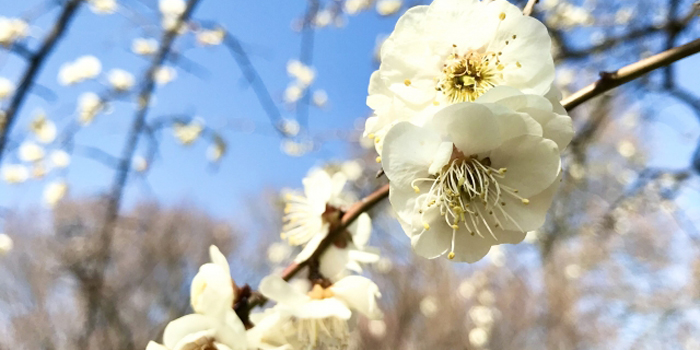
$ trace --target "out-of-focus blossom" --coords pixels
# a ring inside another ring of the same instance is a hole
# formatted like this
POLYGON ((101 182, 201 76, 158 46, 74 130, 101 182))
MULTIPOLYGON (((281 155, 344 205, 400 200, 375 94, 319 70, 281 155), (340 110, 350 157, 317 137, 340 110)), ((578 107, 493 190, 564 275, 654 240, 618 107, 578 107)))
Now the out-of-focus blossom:
POLYGON ((375 270, 380 273, 385 274, 390 273, 393 268, 393 263, 390 258, 384 257, 378 260, 375 264, 375 270))
POLYGON ((122 92, 130 90, 134 84, 134 76, 130 73, 124 70, 120 69, 111 69, 108 74, 108 80, 114 89, 122 92))
POLYGON ((268 247, 267 252, 267 257, 270 262, 274 264, 278 264, 289 258, 292 252, 291 248, 287 244, 279 242, 274 242, 268 247))
POLYGON ((363 172, 363 160, 350 160, 342 163, 341 168, 341 172, 346 176, 349 181, 356 181, 362 176, 363 172))
POLYGON ((2 233, 0 233, 0 256, 4 255, 11 251, 13 248, 14 244, 12 239, 9 235, 2 233))
POLYGON ((314 24, 318 27, 324 27, 330 24, 333 19, 333 15, 331 11, 327 10, 321 10, 323 11, 318 11, 314 20, 314 24))
POLYGON ((436 298, 432 296, 425 296, 421 301, 419 305, 420 312, 427 318, 432 318, 437 314, 438 310, 438 306, 436 298))
POLYGON ((31 122, 29 128, 31 132, 35 135, 40 142, 45 144, 53 142, 55 139, 57 134, 57 130, 56 126, 54 122, 48 119, 43 111, 40 111, 34 118, 31 122))
POLYGON ((633 17, 634 15, 634 11, 632 8, 626 7, 618 10, 615 14, 615 23, 619 25, 625 25, 629 23, 633 17))
POLYGON ((153 80, 159 85, 164 85, 174 80, 177 76, 177 71, 173 67, 167 66, 163 66, 155 69, 153 80))
POLYGON ((147 161, 144 157, 140 156, 135 156, 132 161, 132 168, 137 172, 143 172, 147 170, 149 166, 149 165, 147 161))
POLYGON ((354 15, 365 9, 369 8, 371 1, 369 0, 346 0, 344 6, 344 8, 345 12, 349 15, 354 15))
POLYGON ((43 159, 45 155, 44 148, 32 142, 26 141, 20 145, 19 150, 19 157, 22 161, 27 162, 35 162, 43 159))
POLYGON ((200 118, 194 118, 190 123, 186 124, 178 122, 174 124, 173 129, 174 135, 182 145, 190 145, 196 141, 199 137, 204 128, 203 120, 200 118))
POLYGON ((71 161, 71 156, 66 152, 62 150, 55 150, 50 153, 50 158, 52 165, 56 168, 65 168, 69 166, 71 161))
POLYGON ((157 51, 158 47, 158 40, 151 38, 135 38, 132 42, 132 52, 139 55, 152 55, 157 51))
POLYGON ((469 333, 469 340, 471 345, 475 347, 480 348, 484 346, 488 342, 489 336, 488 332, 482 328, 478 327, 473 329, 469 333))
POLYGON ((302 97, 304 93, 304 89, 300 86, 298 84, 292 83, 285 89, 284 96, 284 101, 289 104, 292 104, 297 102, 302 97))
POLYGON ((215 163, 221 160, 221 159, 226 152, 227 146, 223 139, 216 137, 215 141, 207 149, 207 158, 210 162, 215 163))
POLYGON ((488 290, 483 290, 478 294, 477 299, 480 303, 486 306, 490 306, 494 304, 496 299, 495 300, 495 295, 491 291, 487 289, 488 290))
POLYGON ((47 173, 48 174, 49 170, 45 164, 46 163, 42 160, 33 163, 32 166, 31 170, 32 174, 31 174, 33 178, 38 179, 45 177, 47 173))
POLYGON ((116 0, 88 0, 90 7, 91 11, 97 14, 110 14, 114 13, 117 9, 117 4, 116 0))
POLYGON ((376 9, 379 14, 383 16, 387 16, 392 15, 398 12, 401 8, 402 4, 402 0, 379 0, 376 4, 376 9))
POLYGON ((92 122, 95 117, 104 107, 101 98, 97 94, 90 92, 85 92, 79 96, 78 103, 77 111, 80 122, 84 125, 88 125, 92 122))
POLYGON ((213 46, 218 45, 222 43, 227 32, 222 28, 218 28, 211 30, 201 30, 196 33, 196 39, 199 44, 205 46, 213 46))
POLYGON ((309 142, 299 142, 289 139, 285 139, 281 141, 280 149, 281 147, 282 152, 290 156, 298 157, 303 155, 312 150, 313 144, 309 142))
POLYGON ((383 338, 386 334, 386 323, 382 320, 373 320, 369 321, 367 326, 369 333, 373 336, 377 338, 383 338))
POLYGON ((481 305, 477 305, 472 307, 469 311, 469 315, 472 320, 477 326, 482 327, 488 328, 492 325, 494 321, 494 317, 493 312, 491 308, 481 305))
POLYGON ((285 118, 280 121, 280 128, 283 133, 288 136, 297 136, 300 130, 300 125, 297 120, 291 119, 287 119, 285 118))
POLYGON ((29 172, 26 166, 19 164, 5 164, 1 169, 2 177, 4 181, 10 184, 17 184, 25 182, 29 177, 29 172))
POLYGON ((620 141, 617 145, 617 149, 619 154, 626 158, 630 158, 636 154, 636 146, 631 141, 627 140, 622 140, 624 141, 620 141))
POLYGON ((546 13, 545 21, 548 26, 560 29, 564 29, 576 26, 589 26, 594 24, 594 18, 589 11, 582 7, 566 2, 559 2, 551 6, 551 9, 546 13))
POLYGON ((50 207, 54 207, 60 200, 64 198, 68 191, 68 185, 65 181, 59 180, 47 184, 44 190, 44 202, 50 207))
POLYGON ((178 16, 183 14, 186 9, 186 2, 183 0, 159 0, 159 9, 162 15, 171 15, 178 16))
POLYGON ((86 80, 95 78, 96 76, 100 74, 102 67, 101 62, 95 56, 87 55, 79 58, 72 62, 68 62, 62 65, 59 71, 58 80, 61 85, 72 85, 86 80))
POLYGON ((461 297, 467 300, 473 297, 475 290, 474 284, 471 281, 467 280, 463 280, 458 287, 458 292, 461 297))
POLYGON ((0 100, 2 100, 7 98, 14 92, 15 88, 15 86, 13 82, 8 79, 4 77, 0 77, 0 100))
POLYGON ((371 319, 380 319, 383 315, 377 304, 377 298, 382 297, 376 284, 363 276, 349 276, 326 287, 316 284, 304 291, 297 290, 289 283, 276 276, 267 276, 261 282, 259 290, 266 297, 278 303, 248 333, 250 345, 254 348, 271 348, 291 345, 290 349, 346 349, 349 343, 351 322, 354 322, 353 314, 361 314, 371 319))
POLYGON ((6 46, 10 46, 15 42, 24 38, 28 35, 29 30, 29 26, 24 20, 16 18, 12 18, 0 17, 0 45, 6 46))
POLYGON ((582 274, 582 270, 579 264, 570 264, 565 267, 565 274, 567 278, 571 280, 575 280, 580 278, 582 274))
POLYGON ((312 99, 313 103, 318 107, 323 107, 327 104, 328 100, 328 96, 325 90, 317 90, 313 92, 312 99))
POLYGON ((290 76, 296 79, 303 89, 304 88, 310 85, 314 81, 315 77, 315 73, 314 69, 308 66, 297 60, 290 60, 287 65, 287 71, 290 76))

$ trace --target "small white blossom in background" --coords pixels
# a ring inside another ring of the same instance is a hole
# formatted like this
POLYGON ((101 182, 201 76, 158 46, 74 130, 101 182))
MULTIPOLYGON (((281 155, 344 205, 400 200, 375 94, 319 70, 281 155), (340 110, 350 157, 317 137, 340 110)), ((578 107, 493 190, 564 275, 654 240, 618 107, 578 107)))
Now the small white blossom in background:
POLYGON ((201 30, 196 33, 196 39, 199 44, 205 46, 214 46, 219 45, 223 42, 226 32, 223 28, 218 28, 211 30, 201 30))
POLYGON ((312 102, 318 107, 320 108, 325 107, 328 101, 328 96, 325 90, 316 90, 315 92, 314 90, 312 97, 312 102))
POLYGON ((165 30, 170 31, 176 31, 180 34, 184 33, 187 29, 186 24, 184 23, 180 23, 179 20, 180 16, 185 12, 186 8, 186 2, 183 0, 159 0, 159 9, 161 13, 162 17, 162 26, 165 30))
POLYGON ((28 162, 34 162, 42 160, 45 156, 45 152, 43 148, 35 143, 28 141, 26 141, 20 145, 19 150, 19 157, 21 161, 28 162))
POLYGON ((634 15, 634 10, 633 8, 625 7, 627 8, 622 8, 617 11, 615 15, 615 23, 619 25, 626 25, 630 22, 634 15))
POLYGON ((132 160, 132 167, 135 171, 140 173, 145 171, 148 169, 149 165, 147 161, 144 157, 140 156, 135 156, 132 160))
POLYGON ((367 9, 371 5, 371 1, 369 0, 346 0, 344 6, 345 13, 349 15, 354 15, 358 13, 363 10, 367 9))
POLYGON ((94 78, 100 74, 102 67, 101 62, 95 56, 88 55, 82 56, 72 62, 68 62, 62 65, 59 71, 58 80, 61 85, 73 85, 86 80, 94 78))
POLYGON ((636 153, 636 146, 631 141, 627 140, 621 140, 617 145, 617 149, 619 154, 626 158, 630 158, 634 156, 636 153))
POLYGON ((255 327, 248 331, 248 337, 250 344, 254 349, 287 346, 292 349, 346 349, 350 339, 350 330, 356 321, 355 315, 359 313, 370 319, 381 319, 383 315, 377 304, 377 299, 382 296, 376 284, 367 278, 360 276, 348 276, 328 286, 316 284, 303 290, 297 290, 289 283, 276 276, 268 276, 262 280, 259 290, 264 296, 278 304, 260 317, 254 317, 255 327))
POLYGON ((13 82, 8 79, 4 77, 0 77, 0 100, 2 100, 8 98, 14 92, 15 88, 15 86, 13 82))
POLYGON ((494 322, 494 315, 493 311, 489 307, 481 305, 477 305, 472 307, 469 311, 469 315, 472 320, 474 324, 480 327, 489 328, 494 322))
POLYGON ((290 156, 297 157, 301 156, 305 154, 311 150, 313 146, 313 144, 309 142, 297 142, 293 140, 289 139, 285 139, 281 141, 280 148, 282 152, 290 156))
POLYGON ((8 253, 13 249, 14 245, 12 238, 8 235, 3 233, 0 233, 0 256, 4 255, 8 253))
POLYGON ((46 144, 50 143, 54 141, 57 135, 57 130, 56 126, 54 122, 46 118, 45 113, 41 110, 39 110, 34 118, 31 122, 29 127, 30 131, 34 134, 39 142, 46 144))
POLYGON ((384 135, 396 122, 407 121, 420 126, 443 108, 457 103, 474 101, 496 86, 509 86, 527 94, 544 96, 550 90, 554 77, 554 63, 550 52, 551 42, 546 26, 534 18, 523 15, 520 9, 504 0, 434 0, 430 6, 415 6, 404 13, 399 20, 395 29, 383 44, 381 50, 381 66, 371 75, 367 103, 375 114, 366 121, 365 135, 375 140, 377 150, 380 154, 384 135))
POLYGON ((163 66, 155 69, 153 80, 159 85, 163 85, 167 84, 172 81, 177 77, 177 71, 173 67, 167 66, 163 66))
POLYGON ((388 16, 392 15, 396 13, 401 9, 402 5, 402 0, 379 0, 376 4, 376 9, 379 14, 383 16, 388 16))
POLYGON ((135 38, 132 42, 132 48, 131 46, 132 51, 136 54, 145 56, 155 54, 158 48, 158 40, 151 38, 135 38))
POLYGON ((310 85, 314 81, 316 74, 313 68, 310 67, 297 60, 290 60, 287 65, 287 71, 290 76, 296 79, 296 81, 300 84, 303 89, 310 85))
POLYGON ((224 255, 214 246, 210 246, 211 263, 202 265, 192 281, 190 292, 191 305, 195 313, 181 317, 169 323, 166 327, 163 334, 163 345, 153 342, 148 343, 147 350, 183 350, 192 349, 243 350, 248 349, 245 327, 234 311, 232 307, 235 296, 234 284, 231 278, 229 265, 224 255))
POLYGON ((174 135, 182 145, 190 145, 196 141, 199 137, 204 129, 204 124, 202 118, 194 118, 190 123, 186 124, 178 122, 174 124, 173 129, 174 135))
POLYGON ((546 12, 545 21, 549 26, 560 29, 564 29, 579 26, 589 26, 594 24, 595 20, 589 11, 582 7, 566 2, 560 2, 551 5, 549 10, 546 12))
POLYGON ((289 104, 291 104, 295 103, 299 100, 300 100, 304 93, 304 88, 295 83, 292 83, 285 89, 284 94, 284 101, 289 104))
POLYGON ((78 118, 82 125, 86 126, 90 124, 98 113, 103 110, 104 107, 101 98, 97 94, 90 92, 85 92, 80 95, 78 99, 78 106, 77 108, 78 118))
POLYGON ((436 298, 432 296, 425 296, 421 301, 419 305, 420 312, 427 318, 432 318, 437 314, 438 310, 438 306, 436 298))
POLYGON ((390 258, 385 257, 378 259, 380 260, 375 263, 375 270, 379 273, 386 274, 391 272, 393 268, 393 263, 390 258))
POLYGON ((53 166, 53 167, 61 169, 69 166, 71 161, 71 156, 66 152, 62 150, 55 150, 51 152, 49 157, 53 166))
POLYGON ((367 326, 369 333, 373 336, 377 338, 383 338, 386 334, 386 323, 382 320, 372 320, 368 322, 368 326, 367 326))
POLYGON ((473 283, 472 282, 468 280, 463 280, 458 287, 458 292, 460 296, 466 300, 471 299, 473 296, 475 292, 475 288, 473 283))
POLYGON ((91 11, 97 14, 113 14, 117 9, 117 4, 116 0, 87 0, 90 6, 91 11))
POLYGON ((40 179, 44 177, 49 171, 49 170, 42 159, 41 161, 34 162, 32 165, 32 177, 36 179, 40 179))
POLYGON ((130 73, 124 70, 120 69, 113 69, 108 72, 108 80, 114 90, 122 92, 130 90, 133 86, 135 82, 134 76, 130 73))
POLYGON ((483 347, 487 343, 489 339, 489 335, 487 331, 485 329, 481 328, 473 328, 469 333, 469 340, 471 345, 475 347, 479 348, 483 347))
POLYGON ((16 18, 12 18, 0 17, 0 45, 6 46, 11 46, 15 42, 24 38, 28 35, 29 31, 29 26, 24 20, 16 18))
POLYGON ((60 200, 64 198, 68 191, 68 185, 65 181, 59 180, 47 184, 44 190, 44 202, 50 207, 54 207, 60 200))
POLYGON ((225 154, 227 150, 227 146, 223 139, 217 137, 214 142, 207 148, 207 158, 210 162, 215 163, 219 162, 225 154))
POLYGON ((346 177, 350 181, 357 181, 362 176, 363 172, 363 166, 364 162, 360 159, 361 160, 352 160, 343 162, 341 166, 341 171, 346 177))
POLYGON ((478 294, 477 299, 480 303, 486 306, 490 306, 494 304, 496 299, 494 293, 487 289, 483 290, 478 294))
POLYGON ((3 180, 9 184, 19 184, 25 182, 29 177, 29 172, 26 166, 19 164, 7 164, 1 167, 1 171, 3 180))
POLYGON ((567 279, 571 280, 575 280, 580 278, 582 274, 582 270, 580 266, 581 265, 574 264, 570 264, 565 267, 565 274, 567 279))
POLYGON ((560 152, 570 142, 573 132, 570 118, 559 113, 546 98, 535 95, 525 95, 510 87, 496 87, 479 98, 479 103, 455 104, 441 110, 421 128, 407 122, 396 124, 386 135, 380 160, 391 185, 390 201, 406 233, 410 238, 416 253, 427 258, 434 258, 442 256, 459 261, 474 262, 485 256, 493 245, 508 243, 515 244, 523 240, 525 232, 539 228, 544 222, 547 211, 559 186, 561 165, 560 152))
POLYGON ((321 10, 323 11, 318 11, 314 19, 314 23, 316 26, 321 28, 326 26, 330 24, 331 23, 333 19, 333 15, 331 11, 327 10, 321 10))
POLYGON ((292 250, 289 245, 279 242, 274 242, 268 247, 267 252, 267 257, 268 261, 274 264, 278 264, 283 262, 291 256, 292 250))
POLYGON ((283 118, 280 122, 280 128, 283 133, 288 136, 295 136, 299 134, 300 130, 300 125, 297 120, 283 118))

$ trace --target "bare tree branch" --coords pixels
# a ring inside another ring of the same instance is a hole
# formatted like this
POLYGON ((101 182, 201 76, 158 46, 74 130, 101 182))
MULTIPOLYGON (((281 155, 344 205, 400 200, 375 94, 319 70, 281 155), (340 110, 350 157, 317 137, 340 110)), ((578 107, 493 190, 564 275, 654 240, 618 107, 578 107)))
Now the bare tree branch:
POLYGON ((523 10, 523 14, 527 16, 530 16, 532 13, 534 9, 534 6, 540 1, 538 0, 528 0, 523 10))

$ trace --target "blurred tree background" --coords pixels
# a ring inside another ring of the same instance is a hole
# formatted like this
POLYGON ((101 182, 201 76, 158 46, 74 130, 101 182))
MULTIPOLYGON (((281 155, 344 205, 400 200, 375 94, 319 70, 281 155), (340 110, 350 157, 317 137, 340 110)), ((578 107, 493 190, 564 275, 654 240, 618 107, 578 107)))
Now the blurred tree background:
MULTIPOLYGON (((0 0, 0 64, 2 111, 0 118, 0 233, 0 349, 143 349, 149 340, 158 338, 167 322, 189 311, 189 283, 213 243, 229 256, 236 284, 256 286, 262 276, 282 269, 295 251, 278 241, 282 210, 278 195, 283 187, 301 187, 301 178, 313 164, 345 173, 359 199, 383 184, 370 140, 360 138, 369 109, 363 104, 370 72, 378 66, 373 50, 390 31, 399 15, 422 1, 380 0, 239 1, 191 0, 186 3, 149 0, 51 0, 25 1, 0 0), (98 73, 77 58, 92 54, 101 61, 98 73), (67 61, 81 68, 65 71, 67 61), (117 67, 133 73, 113 73, 117 67)), ((700 100, 700 57, 690 57, 581 105, 571 113, 577 134, 564 155, 564 180, 544 228, 529 233, 524 244, 494 247, 484 261, 468 266, 416 257, 387 204, 373 208, 373 245, 381 248, 382 258, 368 270, 383 292, 384 321, 362 321, 353 343, 355 349, 700 349, 700 100)), ((610 71, 699 37, 700 4, 685 0, 541 0, 532 13, 550 28, 557 67, 556 83, 566 96, 597 79, 600 71, 610 71)))

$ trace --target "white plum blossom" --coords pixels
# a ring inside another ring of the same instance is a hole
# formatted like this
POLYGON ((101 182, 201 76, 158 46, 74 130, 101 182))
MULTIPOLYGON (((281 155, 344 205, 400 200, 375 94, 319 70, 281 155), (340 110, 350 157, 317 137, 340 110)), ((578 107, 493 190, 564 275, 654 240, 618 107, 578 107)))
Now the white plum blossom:
POLYGON ((372 1, 368 0, 346 0, 344 5, 344 9, 347 14, 349 15, 353 15, 358 13, 363 10, 368 9, 372 1))
POLYGON ((0 77, 0 100, 3 100, 9 97, 14 91, 15 90, 15 86, 13 82, 8 79, 4 77, 0 77))
POLYGON ((379 0, 376 4, 376 9, 379 14, 383 16, 389 16, 394 14, 398 12, 401 8, 402 4, 402 0, 379 0))
POLYGON ((110 14, 114 13, 117 9, 117 4, 116 0, 88 0, 90 7, 91 11, 97 14, 110 14))
POLYGON ((225 30, 221 28, 210 30, 201 30, 196 33, 196 39, 199 44, 205 46, 215 46, 221 44, 225 38, 226 32, 225 30))
POLYGON ((25 165, 19 164, 5 164, 0 170, 3 180, 9 184, 17 184, 25 182, 29 177, 29 171, 25 165))
POLYGON ((433 259, 448 253, 447 257, 458 261, 475 262, 487 254, 491 246, 506 243, 520 243, 527 232, 541 226, 559 184, 561 165, 560 152, 570 141, 572 132, 569 118, 558 114, 548 99, 535 95, 526 95, 508 87, 499 87, 484 95, 484 100, 499 103, 462 103, 449 106, 441 110, 422 127, 406 122, 400 122, 387 133, 381 158, 382 164, 391 185, 390 200, 406 233, 410 237, 415 251, 422 256, 433 259))
POLYGON ((56 168, 65 168, 69 166, 71 161, 71 157, 66 151, 60 150, 55 150, 50 153, 50 158, 52 165, 56 168))
POLYGON ((148 162, 144 157, 140 156, 135 156, 132 160, 132 168, 137 172, 142 173, 140 172, 144 172, 148 169, 149 165, 148 162))
POLYGON ((381 50, 381 66, 371 75, 367 105, 374 110, 374 115, 367 120, 365 134, 371 138, 377 137, 377 149, 380 154, 383 136, 392 125, 400 121, 410 121, 417 125, 421 125, 439 110, 451 104, 474 101, 495 86, 511 86, 527 94, 544 95, 549 90, 554 78, 554 63, 550 52, 551 40, 545 26, 535 18, 523 15, 520 9, 504 0, 436 0, 429 6, 415 6, 402 15, 390 37, 383 44, 381 50))
POLYGON ((383 315, 377 304, 377 298, 382 297, 376 284, 367 278, 360 276, 349 276, 327 286, 316 284, 304 291, 298 290, 278 276, 268 276, 261 282, 259 290, 264 296, 277 303, 273 309, 269 309, 248 332, 249 344, 256 349, 289 349, 294 350, 317 349, 344 349, 348 346, 350 330, 357 319, 353 317, 357 312, 370 319, 380 319, 383 315))
POLYGON ((68 192, 68 185, 65 181, 59 180, 50 183, 45 187, 44 192, 44 201, 49 207, 53 207, 62 199, 63 199, 68 192))
POLYGON ((232 306, 235 297, 235 293, 228 263, 225 257, 216 246, 210 246, 210 252, 211 262, 201 266, 191 285, 191 304, 195 313, 181 317, 171 322, 166 326, 163 336, 163 345, 153 342, 148 343, 147 349, 184 350, 204 349, 211 350, 247 350, 247 339, 244 325, 233 310, 232 306))
POLYGON ((68 62, 62 65, 59 71, 58 80, 61 85, 73 85, 86 80, 92 79, 100 74, 102 67, 101 62, 96 57, 89 55, 82 56, 72 62, 68 62))
POLYGON ((163 85, 167 84, 172 81, 177 77, 177 71, 173 67, 167 66, 162 66, 155 70, 153 78, 155 82, 159 85, 163 85))
POLYGON ((77 110, 79 121, 84 125, 89 125, 93 120, 98 113, 103 110, 104 106, 101 98, 97 94, 90 92, 85 92, 80 95, 78 101, 78 105, 77 110))
POLYGON ((132 52, 133 52, 139 55, 152 55, 157 51, 158 47, 158 40, 151 38, 135 38, 132 42, 132 52))
POLYGON ((194 118, 191 122, 187 124, 178 122, 173 125, 173 131, 175 136, 181 144, 186 145, 190 145, 196 141, 199 137, 204 128, 204 121, 200 118, 194 118))
POLYGON ((39 111, 38 113, 32 121, 30 125, 30 130, 36 137, 40 142, 45 144, 50 143, 54 141, 57 135, 57 129, 55 123, 47 118, 43 111, 39 111))
POLYGON ((323 90, 317 90, 313 92, 312 98, 312 102, 318 107, 323 107, 327 104, 328 100, 328 96, 326 92, 323 90))
POLYGON ((310 85, 314 81, 315 77, 315 73, 314 69, 308 66, 297 60, 290 60, 287 65, 287 71, 290 76, 296 79, 300 86, 304 88, 310 85))
POLYGON ((14 245, 12 238, 8 235, 3 233, 0 233, 0 256, 6 254, 12 250, 14 245))
POLYGON ((186 31, 186 27, 184 23, 180 23, 179 19, 185 11, 187 6, 185 0, 159 0, 159 9, 161 13, 162 17, 162 27, 169 31, 173 31, 178 30, 178 32, 182 32, 186 31))
POLYGON ((215 163, 220 161, 225 154, 227 150, 227 146, 225 142, 221 138, 217 137, 214 142, 207 149, 207 158, 210 162, 215 163))
POLYGON ((21 161, 28 162, 36 162, 41 160, 44 158, 45 154, 44 148, 40 146, 33 142, 26 141, 20 145, 19 150, 19 157, 21 161))
POLYGON ((134 76, 130 73, 124 70, 120 69, 111 69, 108 74, 108 80, 112 87, 116 90, 122 92, 130 90, 133 86, 135 81, 134 76))
POLYGON ((342 173, 329 174, 324 169, 312 169, 307 177, 303 179, 304 193, 289 192, 285 194, 284 198, 287 204, 284 209, 285 214, 284 219, 285 224, 282 229, 281 238, 288 241, 292 245, 301 245, 308 242, 307 246, 301 254, 308 256, 328 233, 331 224, 339 221, 340 207, 349 204, 343 192, 347 179, 342 173))
POLYGON ((29 25, 24 20, 17 18, 12 18, 0 17, 0 45, 5 46, 10 46, 15 42, 24 38, 28 35, 29 29, 29 25))

